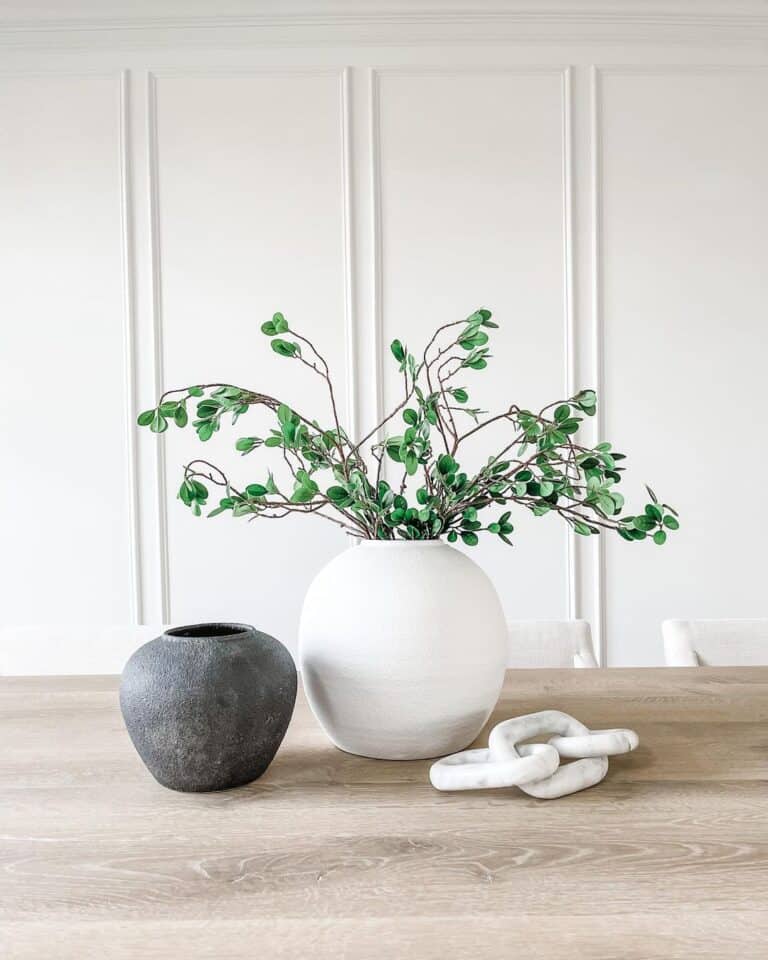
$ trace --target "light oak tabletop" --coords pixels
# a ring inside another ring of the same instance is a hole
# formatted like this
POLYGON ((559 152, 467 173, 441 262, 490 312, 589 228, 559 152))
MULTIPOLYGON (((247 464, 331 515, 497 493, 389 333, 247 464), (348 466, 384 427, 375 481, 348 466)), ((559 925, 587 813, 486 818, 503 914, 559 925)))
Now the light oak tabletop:
POLYGON ((428 762, 370 761, 339 752, 326 741, 301 695, 287 738, 267 774, 250 786, 214 794, 180 794, 163 789, 146 772, 123 729, 114 677, 0 679, 0 955, 6 960, 182 958, 266 958, 270 960, 485 958, 637 958, 768 958, 768 668, 532 670, 510 672, 492 722, 545 708, 565 709, 593 728, 625 726, 638 730, 641 742, 635 753, 612 759, 606 781, 586 791, 554 801, 537 801, 514 789, 441 795, 428 784, 428 762))

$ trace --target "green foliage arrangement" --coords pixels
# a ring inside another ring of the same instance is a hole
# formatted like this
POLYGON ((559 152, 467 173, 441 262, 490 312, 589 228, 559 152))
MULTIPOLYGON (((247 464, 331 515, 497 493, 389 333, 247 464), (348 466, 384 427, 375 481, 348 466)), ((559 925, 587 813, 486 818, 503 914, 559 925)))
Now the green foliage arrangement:
POLYGON ((138 424, 162 434, 172 422, 181 429, 189 423, 188 406, 197 404, 192 425, 201 441, 208 441, 228 416, 234 425, 252 406, 266 407, 276 418, 268 436, 242 436, 234 446, 244 456, 262 447, 278 450, 290 472, 292 490, 280 490, 272 472, 238 489, 219 468, 203 459, 186 464, 178 498, 199 517, 209 502, 209 482, 224 493, 208 516, 229 513, 236 517, 279 518, 293 513, 315 514, 340 525, 348 534, 365 539, 446 540, 475 546, 480 534, 490 534, 511 545, 513 507, 521 507, 539 517, 555 512, 579 535, 588 536, 610 529, 629 542, 650 539, 660 546, 679 525, 676 512, 647 488, 650 500, 639 514, 625 514, 623 495, 618 492, 625 456, 604 442, 585 447, 577 438, 583 418, 595 415, 597 396, 589 388, 535 412, 513 405, 493 416, 469 405, 469 392, 454 382, 458 374, 486 369, 489 359, 489 330, 498 326, 487 309, 478 309, 466 319, 439 326, 419 358, 399 340, 392 341, 391 352, 403 378, 403 397, 399 404, 360 440, 350 438, 341 425, 329 365, 310 340, 293 330, 280 312, 261 327, 278 357, 302 364, 325 382, 330 402, 330 420, 324 425, 278 399, 250 389, 218 382, 165 391, 157 406, 140 414, 138 424), (477 472, 461 469, 462 444, 495 422, 508 426, 502 447, 477 472), (382 477, 385 459, 396 465, 399 481, 393 486, 382 477), (398 416, 403 423, 394 434, 386 433, 398 416), (415 485, 415 504, 407 498, 415 485), (369 442, 370 459, 362 452, 369 442))

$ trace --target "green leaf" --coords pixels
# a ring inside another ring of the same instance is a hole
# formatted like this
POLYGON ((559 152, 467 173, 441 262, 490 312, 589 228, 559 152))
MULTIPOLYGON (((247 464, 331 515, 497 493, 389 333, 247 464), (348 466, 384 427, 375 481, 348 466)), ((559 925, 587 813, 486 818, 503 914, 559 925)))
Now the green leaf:
POLYGON ((310 501, 314 498, 315 491, 308 487, 303 485, 299 485, 295 489, 290 499, 292 503, 305 503, 310 501))
POLYGON ((414 426, 418 421, 418 415, 415 410, 410 408, 406 408, 403 412, 402 416, 404 421, 408 424, 414 426))
POLYGON ((638 516, 633 519, 633 524, 634 528, 640 531, 649 532, 656 526, 656 521, 647 516, 638 516))
POLYGON ((458 466, 455 460, 447 453, 440 456, 437 464, 439 473, 445 475, 456 471, 458 466))
POLYGON ((192 397, 198 398, 204 396, 204 390, 199 386, 192 386, 188 388, 188 394, 192 397))
POLYGON ((204 442, 208 441, 215 431, 215 425, 213 421, 206 421, 197 425, 197 431, 199 439, 204 442))
POLYGON ((243 453, 247 453, 254 449, 257 444, 257 438, 249 437, 242 437, 237 440, 235 446, 236 450, 243 453))
POLYGON ((452 390, 452 394, 455 400, 459 403, 466 403, 468 399, 468 394, 466 390, 462 388, 455 388, 452 390))
POLYGON ((594 390, 582 390, 573 398, 575 402, 583 406, 591 407, 595 407, 597 402, 597 396, 594 390))
POLYGON ((221 408, 221 404, 216 400, 212 399, 208 399, 201 402, 197 405, 197 416, 203 419, 207 419, 218 414, 218 413, 221 408))
POLYGON ((396 339, 390 344, 390 349, 394 357, 397 361, 402 363, 405 359, 405 350, 400 340, 396 339))
POLYGON ((458 540, 458 535, 456 531, 452 530, 448 532, 447 537, 448 542, 454 543, 458 540))
POLYGON ((271 436, 264 441, 264 446, 272 448, 282 446, 283 441, 281 437, 275 436, 271 436))
POLYGON ((654 543, 658 545, 663 545, 666 541, 667 535, 664 530, 659 530, 654 533, 653 538, 654 543))
POLYGON ((665 515, 663 521, 664 526, 671 530, 675 530, 679 529, 679 522, 674 516, 670 515, 665 515))
POLYGON ((159 409, 156 413, 150 425, 150 431, 157 433, 161 433, 168 429, 168 423, 165 417, 160 414, 159 409))
POLYGON ((418 467, 418 457, 413 451, 409 450, 406 454, 405 459, 405 463, 406 473, 410 476, 414 475, 417 471, 418 467))
POLYGON ((299 354, 299 347, 297 343, 278 339, 271 340, 271 346, 274 352, 278 353, 280 356, 292 358, 299 354))
POLYGON ((139 426, 149 426, 154 419, 156 414, 156 410, 154 409, 147 410, 139 414, 137 418, 137 422, 139 426))
POLYGON ((245 489, 246 494, 250 497, 256 498, 265 496, 268 492, 266 486, 256 483, 252 484, 249 484, 245 489))
POLYGON ((288 332, 289 328, 288 324, 283 314, 278 312, 273 315, 272 321, 276 333, 283 333, 288 332))
POLYGON ((271 471, 268 474, 267 482, 266 485, 268 493, 274 495, 280 493, 275 481, 274 477, 271 471))
POLYGON ((573 524, 573 528, 575 531, 577 533, 584 536, 588 536, 591 534, 591 530, 589 526, 583 522, 576 520, 573 524))
POLYGON ((568 404, 562 404, 555 409, 554 418, 556 422, 561 423, 569 418, 572 410, 568 404))
POLYGON ((174 420, 177 426, 181 428, 185 427, 188 422, 188 414, 186 409, 183 405, 179 404, 176 409, 174 415, 174 420))
POLYGON ((261 332, 270 337, 277 335, 277 330, 273 321, 267 321, 261 325, 261 332))
POLYGON ((462 532, 461 537, 462 541, 468 546, 474 546, 478 544, 479 540, 477 535, 473 532, 462 532))
POLYGON ((326 495, 332 502, 337 503, 348 499, 348 494, 345 488, 338 486, 332 486, 326 490, 326 495))
POLYGON ((166 401, 161 403, 159 407, 159 411, 163 416, 168 417, 173 416, 177 407, 177 401, 166 401))
POLYGON ((277 415, 278 421, 283 425, 293 422, 293 417, 291 409, 285 404, 281 403, 278 408, 277 415))
POLYGON ((645 511, 646 515, 657 523, 661 523, 663 515, 661 510, 655 504, 646 504, 645 511))

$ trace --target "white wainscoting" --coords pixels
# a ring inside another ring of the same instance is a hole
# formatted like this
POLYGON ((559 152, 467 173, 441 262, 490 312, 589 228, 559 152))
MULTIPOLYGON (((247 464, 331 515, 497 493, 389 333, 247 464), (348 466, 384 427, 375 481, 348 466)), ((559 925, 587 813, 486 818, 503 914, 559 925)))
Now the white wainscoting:
MULTIPOLYGON (((214 379, 261 387, 313 412, 326 402, 310 372, 273 357, 258 326, 278 308, 326 349, 341 387, 350 431, 366 433, 398 388, 387 345, 395 335, 416 348, 439 322, 488 305, 502 324, 488 371, 467 376, 465 385, 481 406, 536 405, 593 385, 603 401, 590 438, 609 439, 630 455, 627 499, 642 500, 645 480, 681 511, 681 531, 666 545, 573 541, 555 519, 517 515, 515 548, 488 543, 472 552, 495 579, 510 618, 589 618, 603 664, 662 664, 661 619, 766 616, 763 551, 768 525, 757 491, 768 462, 761 438, 768 293, 768 20, 754 4, 711 4, 697 16, 685 4, 622 4, 601 13, 578 3, 534 12, 515 3, 491 3, 483 15, 421 3, 406 12, 383 1, 355 15, 333 3, 300 17, 297 2, 256 14, 237 4, 205 19, 189 18, 166 2, 147 19, 111 4, 72 23, 34 15, 0 22, 0 289, 3 464, 0 673, 118 672, 133 648, 167 624, 221 618, 250 621, 294 648, 302 594, 317 569, 346 545, 344 535, 314 519, 276 524, 194 519, 176 500, 181 463, 203 453, 189 429, 155 437, 135 427, 135 416, 167 387, 214 379)), ((211 440, 203 452, 246 481, 264 475, 264 460, 232 451, 239 428, 211 440)))

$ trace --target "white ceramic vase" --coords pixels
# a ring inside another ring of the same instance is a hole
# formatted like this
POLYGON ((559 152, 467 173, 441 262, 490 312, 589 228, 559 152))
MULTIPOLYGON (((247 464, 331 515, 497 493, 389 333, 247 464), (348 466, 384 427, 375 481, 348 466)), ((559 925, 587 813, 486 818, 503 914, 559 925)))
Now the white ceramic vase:
POLYGON ((300 624, 300 663, 304 687, 313 712, 330 740, 344 751, 368 757, 397 760, 431 758, 462 750, 476 738, 496 703, 504 677, 506 654, 506 626, 501 604, 492 583, 480 567, 460 551, 440 541, 364 541, 332 560, 315 578, 306 596, 300 624))

